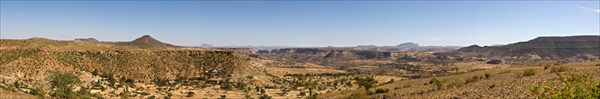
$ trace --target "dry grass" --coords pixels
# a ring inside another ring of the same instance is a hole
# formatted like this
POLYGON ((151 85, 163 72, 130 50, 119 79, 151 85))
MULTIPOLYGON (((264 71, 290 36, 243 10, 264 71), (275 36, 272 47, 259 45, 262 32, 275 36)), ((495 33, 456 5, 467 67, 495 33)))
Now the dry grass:
MULTIPOLYGON (((559 77, 551 71, 544 71, 542 66, 514 66, 512 67, 497 69, 489 69, 471 72, 462 74, 436 77, 438 79, 442 81, 442 85, 446 87, 438 90, 433 84, 428 84, 431 80, 431 78, 414 79, 409 80, 397 81, 391 84, 381 86, 376 88, 389 88, 390 92, 384 94, 393 98, 451 98, 455 97, 460 98, 532 98, 533 93, 529 92, 530 85, 546 84, 550 81, 559 77), (407 88, 400 87, 410 83, 412 85, 407 88), (511 73, 511 71, 516 72, 518 73, 511 73), (530 76, 522 76, 525 74, 530 76), (531 72, 528 74, 524 72, 531 72), (470 82, 467 85, 466 82, 470 82)), ((562 72, 574 72, 587 74, 593 76, 590 78, 600 79, 600 67, 594 65, 599 62, 586 62, 582 63, 575 63, 561 64, 560 66, 572 68, 562 72)), ((372 95, 369 97, 383 97, 383 95, 372 95)))

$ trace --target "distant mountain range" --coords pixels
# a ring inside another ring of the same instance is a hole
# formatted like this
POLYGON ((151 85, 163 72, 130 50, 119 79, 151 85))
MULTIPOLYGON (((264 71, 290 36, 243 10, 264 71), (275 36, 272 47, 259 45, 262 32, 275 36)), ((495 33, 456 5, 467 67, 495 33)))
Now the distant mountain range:
POLYGON ((408 43, 404 43, 394 46, 386 46, 366 45, 360 45, 353 47, 331 47, 333 46, 325 47, 303 47, 283 46, 218 46, 207 44, 203 44, 198 47, 207 48, 247 48, 251 49, 255 51, 264 50, 269 51, 277 49, 294 48, 348 48, 358 50, 367 50, 388 51, 449 51, 456 50, 462 47, 463 46, 421 46, 415 43, 409 42, 408 43))
POLYGON ((465 53, 479 55, 477 56, 498 57, 504 57, 527 58, 556 58, 573 57, 575 56, 592 58, 600 56, 600 36, 596 35, 586 35, 584 36, 569 36, 561 37, 557 36, 547 37, 540 37, 524 42, 520 42, 506 45, 498 46, 487 46, 483 47, 476 45, 471 46, 459 49, 458 51, 465 53))

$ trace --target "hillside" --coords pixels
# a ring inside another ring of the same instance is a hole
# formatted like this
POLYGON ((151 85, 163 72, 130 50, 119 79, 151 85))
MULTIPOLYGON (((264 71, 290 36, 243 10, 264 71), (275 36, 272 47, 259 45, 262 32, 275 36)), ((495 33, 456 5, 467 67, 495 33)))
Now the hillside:
MULTIPOLYGON (((227 51, 211 49, 185 49, 171 48, 167 49, 145 48, 143 47, 150 46, 154 47, 158 44, 163 44, 147 36, 131 41, 131 44, 137 46, 125 46, 90 42, 78 40, 68 41, 53 40, 42 38, 35 38, 24 40, 0 40, 0 74, 0 79, 5 82, 0 83, 2 87, 18 82, 26 88, 40 88, 48 92, 52 89, 46 85, 49 75, 58 72, 70 73, 79 75, 85 83, 79 86, 96 90, 101 87, 89 87, 92 83, 99 80, 104 81, 107 79, 115 78, 122 83, 126 82, 134 83, 155 85, 172 84, 188 84, 192 83, 204 86, 212 81, 224 83, 225 82, 253 82, 247 84, 260 86, 267 85, 274 85, 271 79, 277 79, 268 75, 260 69, 252 65, 248 59, 241 55, 231 51, 227 51), (246 78, 250 76, 254 78, 246 78)), ((103 88, 115 88, 106 91, 123 89, 107 83, 103 88)), ((104 97, 114 95, 103 90, 98 94, 104 97)), ((156 93, 156 95, 165 95, 168 93, 156 93)))
POLYGON ((459 49, 458 51, 471 54, 490 57, 514 57, 518 58, 525 57, 529 57, 533 56, 545 59, 568 58, 577 56, 581 57, 586 56, 591 58, 600 56, 600 36, 594 35, 588 36, 577 36, 555 37, 539 37, 525 42, 521 42, 500 46, 488 46, 482 47, 475 45, 459 49))

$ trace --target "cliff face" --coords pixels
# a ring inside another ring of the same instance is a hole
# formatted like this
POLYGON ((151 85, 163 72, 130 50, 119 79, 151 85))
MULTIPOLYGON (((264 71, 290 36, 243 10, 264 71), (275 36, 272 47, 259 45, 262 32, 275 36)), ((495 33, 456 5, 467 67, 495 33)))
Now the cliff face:
POLYGON ((289 59, 295 61, 302 62, 323 63, 329 61, 342 61, 347 60, 370 59, 383 59, 392 57, 392 52, 375 51, 359 50, 339 48, 332 48, 334 49, 326 48, 285 48, 283 49, 277 49, 270 51, 259 51, 258 54, 260 56, 269 57, 279 59, 289 59))
POLYGON ((600 36, 570 36, 566 37, 539 37, 529 41, 516 43, 502 46, 486 47, 475 46, 471 46, 459 49, 458 51, 473 54, 490 57, 519 57, 534 56, 538 56, 542 58, 564 58, 582 56, 590 56, 595 57, 600 56, 600 36))

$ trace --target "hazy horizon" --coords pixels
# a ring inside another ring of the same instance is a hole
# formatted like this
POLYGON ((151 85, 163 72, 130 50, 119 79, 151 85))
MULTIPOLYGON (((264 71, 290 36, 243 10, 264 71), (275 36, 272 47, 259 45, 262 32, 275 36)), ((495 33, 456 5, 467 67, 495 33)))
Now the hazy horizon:
POLYGON ((426 46, 457 46, 507 44, 525 41, 541 36, 600 35, 600 1, 498 1, 494 2, 472 1, 365 1, 212 1, 60 1, 0 1, 0 39, 27 39, 33 37, 41 37, 62 40, 72 40, 76 38, 95 38, 102 41, 129 41, 147 34, 163 42, 183 46, 199 46, 203 44, 208 44, 218 46, 281 46, 304 47, 325 47, 329 46, 342 47, 361 45, 394 46, 402 43, 411 42, 426 46))

